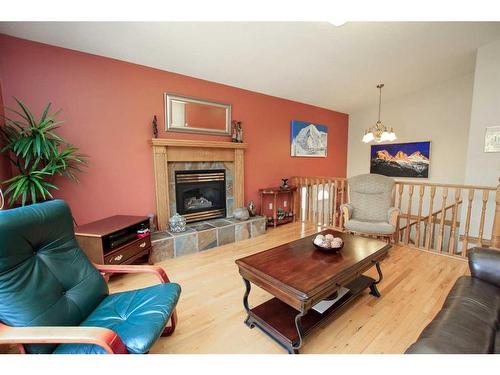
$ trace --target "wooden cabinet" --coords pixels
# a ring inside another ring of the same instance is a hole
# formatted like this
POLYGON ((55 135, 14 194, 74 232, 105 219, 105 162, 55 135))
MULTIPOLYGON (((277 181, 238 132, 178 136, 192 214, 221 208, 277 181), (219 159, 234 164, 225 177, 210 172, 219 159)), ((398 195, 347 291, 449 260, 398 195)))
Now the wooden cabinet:
POLYGON ((274 187, 262 189, 259 189, 260 197, 260 214, 266 218, 266 225, 269 226, 271 225, 275 227, 278 225, 289 223, 295 221, 296 216, 295 207, 295 203, 297 187, 292 186, 287 189, 283 189, 279 187, 274 187), (288 207, 280 207, 284 212, 284 217, 279 218, 278 211, 278 205, 283 198, 288 202, 288 207), (270 211, 265 206, 270 203, 272 203, 271 216, 266 215, 266 211, 270 211))
POLYGON ((138 234, 139 230, 149 229, 149 217, 137 216, 116 215, 104 219, 80 226, 75 227, 75 233, 77 241, 92 262, 99 264, 129 264, 142 257, 148 256, 148 263, 151 250, 151 239, 149 234, 142 237, 138 234))

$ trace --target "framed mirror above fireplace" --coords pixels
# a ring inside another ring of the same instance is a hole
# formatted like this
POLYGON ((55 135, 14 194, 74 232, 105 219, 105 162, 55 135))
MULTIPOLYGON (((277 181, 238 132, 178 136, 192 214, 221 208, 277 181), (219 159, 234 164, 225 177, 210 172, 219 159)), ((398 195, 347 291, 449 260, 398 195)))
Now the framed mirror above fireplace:
POLYGON ((207 134, 229 136, 231 133, 231 105, 184 96, 164 93, 165 105, 165 122, 167 131, 183 132, 207 134))
POLYGON ((175 171, 175 184, 176 206, 177 212, 181 215, 185 217, 187 222, 193 222, 216 218, 226 217, 226 192, 225 169, 211 169, 209 170, 185 170, 175 171))

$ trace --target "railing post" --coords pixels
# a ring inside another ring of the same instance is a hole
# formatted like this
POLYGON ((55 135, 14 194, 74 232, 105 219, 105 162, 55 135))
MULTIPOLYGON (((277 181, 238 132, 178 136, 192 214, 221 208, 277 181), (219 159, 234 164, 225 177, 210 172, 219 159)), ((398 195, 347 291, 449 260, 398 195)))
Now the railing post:
MULTIPOLYGON (((492 231, 492 237, 491 246, 494 248, 500 249, 500 184, 497 186, 495 202, 496 203, 495 212, 492 231)), ((500 183, 500 178, 499 181, 500 183)))

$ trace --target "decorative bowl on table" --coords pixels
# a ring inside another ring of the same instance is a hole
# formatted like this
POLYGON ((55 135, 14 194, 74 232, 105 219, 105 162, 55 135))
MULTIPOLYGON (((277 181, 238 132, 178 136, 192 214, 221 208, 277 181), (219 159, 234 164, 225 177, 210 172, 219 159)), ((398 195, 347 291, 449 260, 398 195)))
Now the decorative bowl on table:
POLYGON ((339 251, 343 246, 343 240, 339 237, 335 237, 331 234, 324 235, 318 234, 313 241, 314 246, 319 250, 325 252, 334 253, 339 251))

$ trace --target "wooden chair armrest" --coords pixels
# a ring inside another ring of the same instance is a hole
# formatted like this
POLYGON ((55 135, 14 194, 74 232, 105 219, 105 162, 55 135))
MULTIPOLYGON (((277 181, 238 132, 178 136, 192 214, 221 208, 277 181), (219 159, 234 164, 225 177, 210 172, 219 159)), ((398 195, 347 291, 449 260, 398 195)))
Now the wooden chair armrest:
POLYGON ((93 264, 100 272, 107 273, 148 273, 155 274, 159 278, 162 283, 170 283, 169 279, 164 269, 158 266, 140 265, 109 265, 93 264))
POLYGON ((400 210, 398 208, 392 207, 390 207, 388 213, 388 220, 390 224, 396 227, 397 225, 398 219, 400 214, 400 210))
POLYGON ((63 326, 45 326, 23 327, 12 327, 0 323, 0 344, 92 344, 100 346, 108 353, 113 354, 127 354, 128 352, 120 337, 113 331, 107 328, 95 327, 63 326))
POLYGON ((340 206, 340 207, 343 217, 343 221, 344 225, 350 219, 352 212, 353 208, 351 204, 347 203, 345 203, 340 206))

